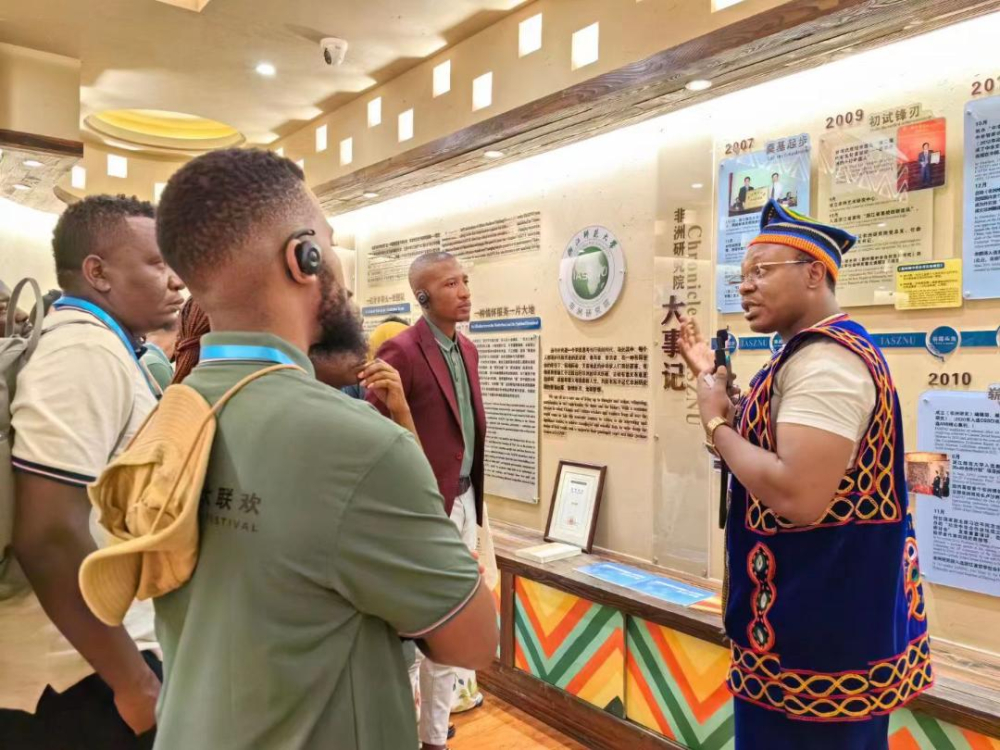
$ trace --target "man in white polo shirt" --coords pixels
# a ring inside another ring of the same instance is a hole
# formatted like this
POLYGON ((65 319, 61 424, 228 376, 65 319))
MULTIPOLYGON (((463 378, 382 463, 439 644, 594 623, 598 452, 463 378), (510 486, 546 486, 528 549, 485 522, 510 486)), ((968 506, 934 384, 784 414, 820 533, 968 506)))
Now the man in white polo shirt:
POLYGON ((32 591, 0 602, 0 748, 127 750, 151 746, 159 684, 159 660, 147 651, 156 648, 151 604, 135 605, 120 628, 108 628, 93 616, 80 595, 77 576, 83 558, 97 548, 98 529, 86 491, 112 457, 124 448, 156 403, 160 388, 140 362, 142 335, 167 325, 183 303, 181 281, 164 263, 156 243, 153 206, 132 197, 91 196, 69 207, 59 219, 52 241, 62 298, 53 305, 36 351, 18 377, 17 392, 11 407, 17 510, 14 533, 14 550, 32 591))

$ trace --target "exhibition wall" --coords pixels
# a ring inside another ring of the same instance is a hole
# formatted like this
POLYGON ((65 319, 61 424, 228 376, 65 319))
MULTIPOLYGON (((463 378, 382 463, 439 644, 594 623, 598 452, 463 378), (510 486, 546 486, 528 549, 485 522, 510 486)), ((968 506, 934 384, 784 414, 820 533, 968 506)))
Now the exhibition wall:
MULTIPOLYGON (((489 496, 491 517, 543 530, 560 459, 608 465, 607 479, 595 543, 602 548, 703 576, 722 577, 722 541, 716 523, 719 478, 703 448, 688 373, 680 381, 670 342, 674 308, 693 312, 706 332, 727 326, 746 346, 733 354, 733 367, 743 385, 766 360, 768 343, 755 338, 738 313, 721 313, 739 252, 777 173, 783 200, 800 210, 845 224, 864 236, 837 292, 849 313, 883 339, 901 397, 908 449, 917 448, 917 407, 932 405, 940 390, 982 394, 982 412, 993 414, 985 393, 1000 380, 1000 361, 995 334, 1000 321, 1000 284, 971 248, 964 274, 926 263, 963 258, 964 217, 977 204, 963 185, 973 154, 965 149, 966 130, 995 117, 998 87, 990 55, 1000 24, 998 13, 853 56, 845 49, 841 59, 781 78, 625 129, 334 218, 337 243, 357 251, 357 293, 370 325, 393 309, 415 319, 420 311, 399 271, 415 253, 438 248, 455 250, 470 262, 474 314, 471 334, 477 342, 540 336, 535 423, 539 442, 537 492, 489 496), (596 242, 611 261, 607 288, 567 288, 567 269, 580 267, 573 250, 596 242), (951 326, 966 343, 938 359, 924 345, 939 326, 951 326), (613 298, 617 250, 628 269, 620 296, 613 298), (588 316, 580 310, 589 298, 612 305, 588 316), (917 281, 896 278, 897 265, 916 266, 917 281), (729 248, 729 268, 719 269, 720 243, 729 248), (744 176, 750 176, 751 191, 738 195, 744 176)), ((990 571, 981 571, 959 587, 928 583, 932 632, 936 637, 1000 653, 1000 608, 991 591, 990 571)), ((990 159, 992 145, 979 143, 979 161, 990 159)), ((532 463, 510 452, 504 461, 532 463)))

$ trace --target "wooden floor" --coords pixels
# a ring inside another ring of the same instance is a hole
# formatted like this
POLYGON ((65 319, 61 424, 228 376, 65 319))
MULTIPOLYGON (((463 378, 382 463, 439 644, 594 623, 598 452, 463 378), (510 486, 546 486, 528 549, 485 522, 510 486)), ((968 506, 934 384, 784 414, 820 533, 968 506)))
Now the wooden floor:
POLYGON ((456 736, 449 744, 449 750, 587 750, 584 746, 563 735, 520 710, 485 692, 485 701, 482 707, 453 717, 457 730, 456 736))

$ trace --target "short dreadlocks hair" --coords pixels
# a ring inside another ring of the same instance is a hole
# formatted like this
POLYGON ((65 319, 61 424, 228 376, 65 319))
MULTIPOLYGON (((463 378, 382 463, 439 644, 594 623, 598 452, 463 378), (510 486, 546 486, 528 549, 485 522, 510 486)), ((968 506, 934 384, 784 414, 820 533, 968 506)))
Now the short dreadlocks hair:
POLYGON ((304 173, 295 163, 270 151, 255 149, 226 149, 207 153, 187 163, 172 176, 162 194, 157 211, 157 238, 164 260, 187 282, 196 284, 208 271, 225 265, 237 250, 245 245, 261 225, 291 214, 304 213, 304 173))
POLYGON ((63 289, 71 285, 75 274, 81 271, 84 261, 88 256, 101 253, 107 246, 109 241, 116 233, 124 230, 126 220, 130 218, 154 218, 155 214, 153 204, 132 196, 92 195, 72 204, 62 213, 54 229, 52 245, 58 280, 63 289))

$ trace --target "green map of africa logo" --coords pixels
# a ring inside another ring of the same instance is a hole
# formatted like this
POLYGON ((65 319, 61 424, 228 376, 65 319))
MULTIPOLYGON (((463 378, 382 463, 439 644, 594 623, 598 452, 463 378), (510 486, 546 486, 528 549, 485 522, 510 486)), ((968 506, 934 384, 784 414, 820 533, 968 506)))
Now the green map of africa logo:
POLYGON ((591 246, 582 250, 575 259, 572 272, 572 281, 574 292, 581 298, 589 301, 597 298, 606 288, 609 276, 609 263, 603 250, 599 247, 591 246))

